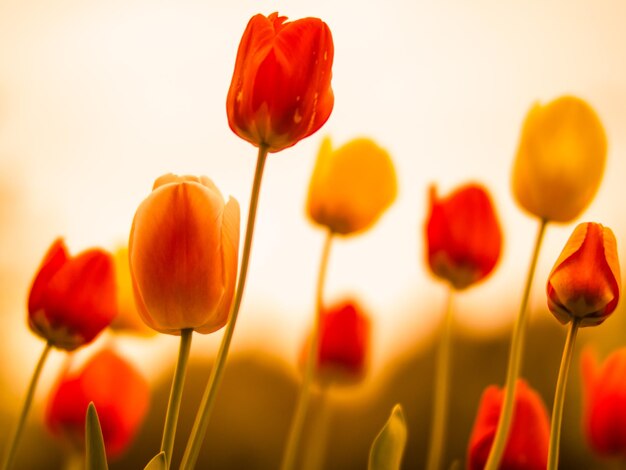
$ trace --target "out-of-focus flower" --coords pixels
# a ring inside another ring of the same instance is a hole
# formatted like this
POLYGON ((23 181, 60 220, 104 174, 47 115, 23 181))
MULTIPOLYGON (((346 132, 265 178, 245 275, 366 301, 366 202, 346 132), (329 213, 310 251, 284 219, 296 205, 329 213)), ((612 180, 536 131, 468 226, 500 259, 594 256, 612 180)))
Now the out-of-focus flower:
POLYGON ((100 249, 89 249, 71 258, 62 239, 57 239, 51 246, 44 258, 32 285, 28 301, 29 325, 34 332, 58 348, 73 350, 92 341, 100 332, 110 324, 116 314, 116 291, 113 260, 108 253, 100 249))
POLYGON ((585 394, 584 419, 584 428, 588 441, 595 452, 604 456, 626 455, 626 401, 626 348, 621 348, 610 355, 602 366, 598 366, 596 358, 592 351, 588 349, 583 352, 582 359, 583 382, 585 394))
POLYGON ((446 198, 438 198, 435 186, 430 188, 430 213, 425 224, 427 252, 427 258, 431 271, 438 277, 450 282, 455 289, 463 289, 483 279, 492 272, 501 254, 502 238, 501 228, 492 203, 486 189, 476 184, 468 184, 459 188, 446 198))
POLYGON ((77 371, 65 371, 52 393, 46 411, 46 424, 54 434, 63 436, 79 449, 84 447, 85 418, 88 405, 93 401, 97 410, 102 430, 107 456, 113 460, 128 448, 142 423, 148 407, 150 396, 149 386, 145 378, 132 366, 127 361, 111 350, 105 349, 95 355, 77 371))
POLYGON ((610 229, 596 223, 583 223, 578 225, 570 237, 554 266, 548 278, 547 287, 548 308, 561 323, 565 324, 574 319, 580 320, 580 326, 594 326, 603 322, 616 308, 620 293, 620 271, 615 237, 610 229))
POLYGON ((514 166, 512 182, 513 192, 518 202, 524 209, 542 219, 558 222, 568 222, 578 217, 591 202, 601 182, 606 159, 607 147, 606 137, 601 121, 590 105, 581 99, 573 96, 563 96, 545 105, 535 104, 529 112, 524 123, 514 166))
MULTIPOLYGON (((545 470, 547 462, 549 442, 550 426, 548 414, 540 395, 527 385, 525 381, 519 379, 516 387, 515 406, 512 424, 508 440, 499 469, 504 470, 545 470)), ((468 449, 467 466, 468 470, 482 470, 486 464, 496 431, 504 397, 504 391, 495 386, 490 386, 483 393, 475 423, 471 435, 468 449)))
POLYGON ((178 335, 182 329, 193 329, 201 333, 210 333, 224 326, 227 321, 236 282, 239 236, 239 204, 232 198, 225 204, 220 192, 208 177, 178 176, 167 174, 156 180, 151 194, 141 203, 134 217, 129 243, 129 260, 138 311, 146 324, 159 332, 178 335))
POLYGON ((327 120, 331 113, 334 102, 331 81, 334 50, 331 32, 327 25, 319 18, 306 18, 287 23, 286 18, 274 13, 268 17, 258 14, 251 18, 240 42, 232 80, 227 98, 227 114, 230 127, 241 138, 257 146, 266 146, 270 152, 277 152, 294 145, 300 140, 316 132, 327 120))
MULTIPOLYGON (((323 311, 321 316, 317 368, 317 378, 321 383, 344 384, 352 384, 361 381, 365 374, 367 365, 370 336, 370 322, 359 304, 349 299, 323 311)), ((307 346, 302 351, 303 363, 306 356, 307 346)))
POLYGON ((128 258, 128 249, 125 247, 120 247, 113 255, 115 266, 115 270, 117 285, 117 301, 118 311, 117 315, 110 326, 114 331, 127 332, 142 335, 152 335, 156 332, 147 326, 140 316, 136 306, 134 293, 128 258))
POLYGON ((374 224, 395 199, 397 192, 397 183, 395 170, 389 154, 372 140, 367 138, 355 138, 334 151, 330 140, 327 136, 322 142, 309 187, 307 207, 309 217, 318 224, 326 226, 336 234, 347 235, 366 230, 374 224))

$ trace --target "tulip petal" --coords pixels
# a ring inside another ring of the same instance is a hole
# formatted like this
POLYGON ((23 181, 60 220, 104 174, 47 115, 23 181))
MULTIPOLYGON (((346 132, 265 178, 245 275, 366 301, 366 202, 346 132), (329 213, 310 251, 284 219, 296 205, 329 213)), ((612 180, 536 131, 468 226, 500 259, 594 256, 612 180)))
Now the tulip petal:
POLYGON ((55 240, 44 257, 36 277, 33 282, 30 292, 28 304, 28 309, 31 314, 35 314, 43 305, 43 299, 49 282, 67 261, 69 257, 66 246, 61 238, 55 240))

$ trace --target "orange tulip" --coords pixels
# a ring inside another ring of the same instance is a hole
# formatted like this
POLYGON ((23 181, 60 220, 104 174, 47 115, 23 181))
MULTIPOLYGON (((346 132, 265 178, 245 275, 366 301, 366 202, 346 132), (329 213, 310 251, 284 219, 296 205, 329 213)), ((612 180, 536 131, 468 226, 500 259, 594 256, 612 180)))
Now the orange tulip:
POLYGON ((322 142, 310 183, 307 204, 308 215, 315 223, 328 227, 334 234, 349 235, 367 230, 375 224, 397 196, 397 179, 393 163, 387 151, 369 138, 356 138, 336 149, 332 148, 331 140, 327 137, 322 142))
MULTIPOLYGON (((504 470, 545 470, 547 462, 550 427, 548 414, 540 395, 528 386, 524 380, 517 381, 514 413, 511 430, 499 469, 504 470)), ((475 423, 471 434, 468 448, 467 465, 468 470, 482 470, 486 463, 495 436, 504 397, 504 391, 495 386, 490 386, 483 393, 475 423)))
POLYGON ((591 350, 585 350, 582 357, 583 384, 585 389, 584 428, 588 442, 596 453, 607 456, 626 455, 626 394, 626 348, 620 348, 609 356, 602 366, 598 366, 596 358, 591 350))
POLYGON ((156 179, 151 195, 141 203, 134 217, 129 243, 129 260, 138 311, 146 324, 159 332, 178 335, 182 329, 193 329, 201 333, 210 333, 224 326, 227 321, 236 282, 239 235, 239 204, 232 198, 225 204, 222 195, 212 181, 206 177, 178 176, 168 174, 156 179))
POLYGON ((232 80, 227 98, 227 112, 230 128, 240 137, 256 146, 266 146, 269 152, 277 152, 294 145, 300 140, 314 133, 326 122, 332 111, 334 100, 331 84, 331 72, 334 50, 331 32, 324 22, 316 18, 306 18, 287 23, 286 18, 274 13, 268 17, 258 14, 251 18, 240 42, 232 80))
MULTIPOLYGON (((320 328, 317 368, 317 375, 322 382, 338 384, 350 384, 360 381, 365 375, 367 363, 370 337, 370 323, 359 304, 353 301, 345 301, 322 312, 320 328)), ((302 351, 301 359, 302 363, 306 362, 307 345, 302 351)))
POLYGON ((157 334, 152 328, 148 327, 141 317, 136 306, 135 297, 129 264, 128 248, 124 247, 119 249, 113 254, 115 265, 115 270, 117 285, 117 301, 118 313, 110 326, 112 330, 140 335, 152 335, 157 334))
POLYGON ((58 348, 73 350, 92 341, 101 331, 109 325, 116 315, 116 291, 113 260, 109 254, 99 249, 90 249, 71 258, 62 239, 57 239, 51 246, 46 255, 33 282, 28 301, 28 319, 31 330, 58 348))
POLYGON ((565 324, 574 319, 580 320, 580 326, 593 326, 602 323, 616 308, 620 293, 620 272, 615 237, 610 229, 596 223, 583 223, 576 227, 550 273, 547 285, 548 308, 561 323, 565 324))
POLYGON ((460 290, 480 281, 490 274, 498 262, 501 253, 502 237, 501 229, 489 194, 481 185, 469 184, 459 188, 446 198, 439 198, 435 187, 430 188, 430 211, 426 223, 427 258, 431 271, 436 276, 451 283, 453 287, 460 290))
POLYGON ((85 417, 89 403, 93 401, 98 413, 107 455, 111 459, 118 457, 128 448, 142 423, 148 408, 150 393, 146 379, 125 360, 114 352, 109 350, 103 350, 96 354, 79 370, 73 372, 65 371, 51 395, 46 412, 46 424, 54 434, 64 436, 74 445, 79 448, 84 448, 85 417))

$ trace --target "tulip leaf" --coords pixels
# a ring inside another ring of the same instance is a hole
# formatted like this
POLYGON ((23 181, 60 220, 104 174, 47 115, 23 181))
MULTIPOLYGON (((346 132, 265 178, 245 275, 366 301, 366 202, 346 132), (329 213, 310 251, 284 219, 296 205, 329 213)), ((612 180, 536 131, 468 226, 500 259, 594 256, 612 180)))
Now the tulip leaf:
POLYGON ((146 466, 143 470, 167 470, 167 462, 165 452, 161 450, 161 452, 151 459, 151 460, 146 466))
POLYGON ((85 432, 86 459, 85 464, 87 470, 108 470, 105 448, 102 432, 97 412, 94 403, 90 402, 86 413, 85 432))
POLYGON ((404 414, 400 404, 396 404, 394 407, 388 420, 374 440, 370 449, 368 470, 399 470, 401 465, 403 455, 407 439, 407 429, 404 414))

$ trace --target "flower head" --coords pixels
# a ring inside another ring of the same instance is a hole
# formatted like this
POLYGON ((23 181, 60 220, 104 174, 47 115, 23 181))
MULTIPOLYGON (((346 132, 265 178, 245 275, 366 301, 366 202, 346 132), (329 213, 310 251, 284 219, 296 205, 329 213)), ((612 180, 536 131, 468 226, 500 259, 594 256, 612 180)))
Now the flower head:
MULTIPOLYGON (((351 384, 359 381, 364 377, 367 365, 370 335, 370 322, 359 304, 353 301, 344 301, 322 312, 320 328, 317 369, 317 376, 322 382, 338 384, 351 384)), ((306 357, 306 346, 303 350, 303 357, 306 357)))
POLYGON ((388 153, 371 139, 359 138, 350 141, 333 151, 330 138, 325 138, 321 145, 309 187, 307 206, 308 215, 316 223, 327 227, 336 234, 347 235, 366 230, 376 222, 395 199, 397 192, 397 183, 395 170, 388 153))
POLYGON ((140 204, 134 217, 129 243, 129 260, 137 307, 141 316, 148 326, 162 333, 179 334, 181 330, 191 328, 201 333, 210 333, 224 326, 227 321, 236 281, 239 237, 239 204, 232 198, 225 204, 222 195, 212 181, 205 177, 177 176, 169 174, 156 179, 152 193, 140 204))
POLYGON ((101 331, 109 325, 116 315, 116 291, 113 260, 108 253, 99 249, 90 249, 72 257, 68 252, 62 239, 57 239, 47 252, 32 285, 28 301, 28 320, 31 330, 58 348, 73 350, 92 341, 101 331))
POLYGON ((584 351, 582 358, 582 370, 585 400, 583 426, 589 443, 595 452, 601 455, 610 456, 618 455, 626 456, 626 408, 624 404, 626 400, 626 348, 621 348, 611 354, 600 367, 597 363, 596 357, 590 349, 584 351))
POLYGON ((98 413, 103 435, 107 456, 113 459, 122 454, 131 443, 141 424, 148 408, 150 393, 148 384, 144 377, 124 359, 111 350, 102 350, 92 357, 80 370, 64 372, 50 397, 46 412, 46 424, 54 434, 62 435, 80 449, 84 446, 85 419, 88 405, 93 401, 98 413))
POLYGON ((574 319, 580 320, 580 326, 593 326, 602 323, 616 308, 620 293, 620 272, 615 237, 610 229, 596 223, 582 223, 576 227, 555 264, 547 282, 547 296, 549 309, 561 323, 565 324, 574 319))
POLYGON ((524 209, 542 219, 558 222, 568 222, 576 218, 590 203, 598 189, 603 173, 606 159, 607 145, 606 137, 601 121, 589 104, 579 98, 571 96, 564 96, 545 105, 535 104, 528 114, 524 123, 514 166, 512 180, 513 192, 518 202, 524 209))
MULTIPOLYGON (((548 414, 540 395, 528 386, 524 380, 517 381, 513 420, 510 433, 500 466, 500 470, 545 470, 547 462, 550 425, 548 414)), ((501 411, 504 395, 504 391, 495 386, 490 386, 484 391, 471 435, 468 449, 467 466, 468 470, 482 470, 487 461, 495 435, 501 411)))
POLYGON ((258 14, 251 18, 240 42, 232 80, 227 98, 227 114, 230 127, 241 138, 257 146, 266 146, 270 152, 277 152, 294 145, 300 140, 314 133, 326 122, 333 108, 334 98, 331 86, 332 67, 334 50, 330 29, 322 20, 315 18, 306 18, 290 22, 274 13, 268 17, 258 14))
POLYGON ((459 188, 446 198, 438 198, 435 186, 430 189, 430 211, 425 225, 428 263, 433 274, 449 282, 455 289, 463 289, 483 279, 492 272, 501 254, 502 238, 501 230, 490 196, 481 185, 469 184, 459 188))

